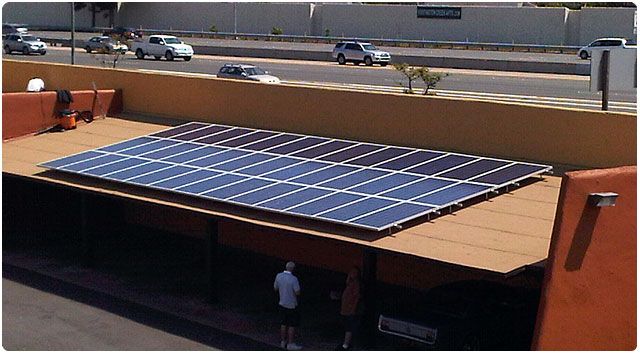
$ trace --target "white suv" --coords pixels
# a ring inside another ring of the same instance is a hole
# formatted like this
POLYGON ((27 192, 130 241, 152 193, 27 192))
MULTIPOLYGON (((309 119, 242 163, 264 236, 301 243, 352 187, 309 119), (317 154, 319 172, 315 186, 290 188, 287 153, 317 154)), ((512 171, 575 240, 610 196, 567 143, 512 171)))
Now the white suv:
POLYGON ((368 67, 376 63, 385 66, 390 62, 391 58, 390 54, 387 52, 379 50, 373 45, 369 43, 357 42, 340 42, 333 48, 332 56, 340 65, 344 65, 348 61, 352 62, 357 65, 363 61, 368 67))
POLYGON ((627 40, 623 38, 601 38, 596 40, 595 40, 588 45, 581 48, 578 52, 578 56, 582 59, 586 59, 590 58, 593 50, 607 50, 621 48, 634 48, 636 47, 627 42, 627 40))

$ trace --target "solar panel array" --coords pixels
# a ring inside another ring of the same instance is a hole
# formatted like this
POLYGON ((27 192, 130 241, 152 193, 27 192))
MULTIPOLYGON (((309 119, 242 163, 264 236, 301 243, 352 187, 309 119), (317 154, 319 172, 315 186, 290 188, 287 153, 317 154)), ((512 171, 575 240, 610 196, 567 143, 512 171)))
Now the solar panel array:
POLYGON ((40 164, 46 168, 174 192, 255 208, 349 225, 379 231, 492 191, 526 178, 551 170, 551 166, 437 151, 400 147, 222 125, 192 122, 152 134, 40 164))

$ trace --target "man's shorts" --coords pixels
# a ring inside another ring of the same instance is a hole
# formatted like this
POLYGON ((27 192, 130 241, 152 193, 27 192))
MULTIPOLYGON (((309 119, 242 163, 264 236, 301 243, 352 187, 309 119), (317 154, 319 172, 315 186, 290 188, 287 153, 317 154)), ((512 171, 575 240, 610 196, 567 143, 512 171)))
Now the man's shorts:
POLYGON ((297 327, 299 326, 300 316, 297 308, 291 309, 283 307, 279 305, 279 309, 281 313, 281 325, 287 326, 290 327, 297 327))

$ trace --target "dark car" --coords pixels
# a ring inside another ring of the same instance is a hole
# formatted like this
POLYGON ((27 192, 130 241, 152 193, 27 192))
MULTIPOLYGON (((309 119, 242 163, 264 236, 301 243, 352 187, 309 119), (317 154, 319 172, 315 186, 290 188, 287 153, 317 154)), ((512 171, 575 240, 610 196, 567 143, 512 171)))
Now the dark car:
POLYGON ((521 288, 511 287, 488 281, 460 281, 436 287, 427 292, 417 305, 407 305, 403 303, 397 303, 383 310, 378 320, 378 329, 388 345, 438 350, 529 350, 534 328, 540 292, 521 288))
POLYGON ((137 30, 131 27, 126 27, 118 26, 111 29, 108 29, 103 32, 103 36, 108 36, 118 40, 124 41, 127 40, 132 40, 137 38, 141 38, 143 34, 141 30, 137 30))
POLYGON ((4 35, 17 33, 19 34, 26 33, 27 31, 27 25, 25 24, 4 23, 3 23, 2 26, 2 34, 4 35))

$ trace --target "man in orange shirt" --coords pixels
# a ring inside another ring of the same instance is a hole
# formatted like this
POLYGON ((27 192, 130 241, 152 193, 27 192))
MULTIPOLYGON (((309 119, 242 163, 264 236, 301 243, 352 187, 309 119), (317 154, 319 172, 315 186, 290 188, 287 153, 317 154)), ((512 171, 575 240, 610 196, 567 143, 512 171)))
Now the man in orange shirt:
POLYGON ((360 303, 361 297, 361 290, 360 271, 356 266, 350 270, 346 280, 346 287, 342 294, 342 298, 340 314, 341 314, 345 328, 345 332, 343 344, 337 347, 340 350, 346 350, 350 349, 353 336, 353 332, 355 332, 359 326, 362 310, 360 303))

